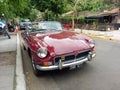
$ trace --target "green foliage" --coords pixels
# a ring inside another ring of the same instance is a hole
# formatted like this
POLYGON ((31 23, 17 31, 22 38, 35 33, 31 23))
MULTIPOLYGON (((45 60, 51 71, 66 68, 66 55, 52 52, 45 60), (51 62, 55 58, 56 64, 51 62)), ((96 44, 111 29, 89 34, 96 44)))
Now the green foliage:
MULTIPOLYGON (((46 20, 56 20, 56 19, 58 20, 61 14, 65 13, 74 9, 72 8, 74 7, 77 0, 0 0, 0 16, 1 18, 3 13, 4 14, 6 18, 13 18, 18 16, 24 18, 30 18, 31 20, 35 20, 37 17, 37 13, 38 15, 39 11, 43 12, 43 18, 46 20)), ((77 11, 75 12, 88 11, 102 11, 106 9, 111 9, 116 7, 120 7, 120 3, 119 0, 78 0, 78 2, 75 9, 77 11)))
MULTIPOLYGON (((39 15, 39 11, 36 9, 31 9, 29 16, 30 20, 33 21, 37 19, 39 17, 36 15, 39 15)), ((27 18, 27 17, 26 16, 26 18, 27 18)))
POLYGON ((42 12, 44 12, 44 16, 43 14, 44 19, 48 19, 47 20, 50 18, 51 19, 56 19, 54 18, 58 19, 60 14, 62 14, 65 10, 66 8, 65 7, 67 3, 64 3, 68 1, 66 0, 32 0, 31 2, 33 6, 42 12), (51 13, 53 16, 52 18, 50 15, 51 13))

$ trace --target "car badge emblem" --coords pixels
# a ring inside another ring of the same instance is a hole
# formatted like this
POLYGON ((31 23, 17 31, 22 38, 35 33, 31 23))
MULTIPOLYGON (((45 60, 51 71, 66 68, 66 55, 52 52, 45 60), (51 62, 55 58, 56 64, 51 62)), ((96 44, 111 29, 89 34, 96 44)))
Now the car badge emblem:
POLYGON ((79 52, 78 51, 74 51, 74 55, 77 56, 79 52))

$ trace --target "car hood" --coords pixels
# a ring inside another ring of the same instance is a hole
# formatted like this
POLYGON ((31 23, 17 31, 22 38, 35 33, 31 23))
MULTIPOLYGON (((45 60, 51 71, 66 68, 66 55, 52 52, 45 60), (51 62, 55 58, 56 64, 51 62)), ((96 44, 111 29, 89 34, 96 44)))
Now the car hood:
POLYGON ((87 41, 89 38, 81 34, 80 34, 73 32, 64 31, 60 32, 54 32, 50 33, 52 32, 48 33, 40 33, 32 34, 32 36, 34 39, 35 40, 39 43, 40 46, 42 42, 42 46, 46 47, 47 48, 49 52, 53 52, 57 55, 65 54, 80 50, 85 50, 90 48, 90 47, 87 41))

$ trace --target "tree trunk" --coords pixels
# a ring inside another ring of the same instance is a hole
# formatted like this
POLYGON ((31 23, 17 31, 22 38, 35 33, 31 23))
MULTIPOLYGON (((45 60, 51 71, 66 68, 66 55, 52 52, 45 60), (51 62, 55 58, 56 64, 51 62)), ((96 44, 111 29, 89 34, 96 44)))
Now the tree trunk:
POLYGON ((74 18, 75 14, 73 12, 72 21, 72 30, 74 30, 75 22, 74 23, 74 18))

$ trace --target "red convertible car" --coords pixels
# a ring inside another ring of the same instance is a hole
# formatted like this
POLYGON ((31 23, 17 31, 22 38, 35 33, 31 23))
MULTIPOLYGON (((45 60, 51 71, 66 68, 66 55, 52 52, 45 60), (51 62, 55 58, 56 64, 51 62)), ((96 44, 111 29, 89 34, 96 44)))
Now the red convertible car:
POLYGON ((95 44, 94 40, 88 37, 78 33, 71 31, 63 30, 61 23, 53 21, 41 21, 43 22, 39 22, 37 27, 32 27, 27 30, 23 31, 21 34, 22 38, 22 42, 24 49, 28 51, 28 53, 31 58, 32 65, 34 73, 38 76, 40 73, 40 71, 44 71, 53 70, 59 69, 60 70, 64 68, 74 68, 87 61, 91 61, 94 56, 96 55, 94 50, 95 44))

